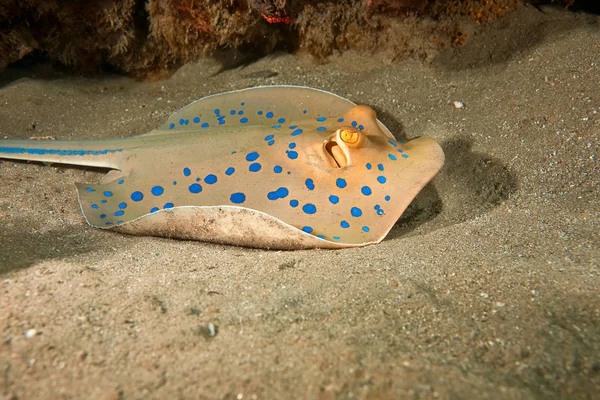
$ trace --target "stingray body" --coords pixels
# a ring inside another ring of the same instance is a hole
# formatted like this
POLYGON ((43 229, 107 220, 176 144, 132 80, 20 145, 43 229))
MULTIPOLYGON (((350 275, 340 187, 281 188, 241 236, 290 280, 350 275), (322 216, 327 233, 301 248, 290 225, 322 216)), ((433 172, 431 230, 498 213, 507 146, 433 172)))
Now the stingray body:
POLYGON ((133 234, 174 237, 257 247, 287 249, 356 247, 381 241, 416 195, 435 175, 443 165, 444 155, 439 145, 432 139, 423 137, 405 142, 399 141, 377 119, 373 110, 366 106, 357 106, 348 100, 322 90, 291 86, 268 86, 235 91, 203 98, 174 113, 163 126, 146 134, 129 138, 87 141, 47 141, 0 140, 0 158, 16 159, 99 167, 111 169, 100 184, 77 184, 80 208, 90 226, 133 234))

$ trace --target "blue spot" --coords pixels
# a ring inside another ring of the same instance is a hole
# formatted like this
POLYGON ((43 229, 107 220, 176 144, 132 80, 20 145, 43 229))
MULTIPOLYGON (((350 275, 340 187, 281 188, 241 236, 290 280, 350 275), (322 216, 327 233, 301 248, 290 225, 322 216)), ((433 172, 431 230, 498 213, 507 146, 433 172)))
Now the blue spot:
POLYGON ((341 240, 340 239, 340 237, 338 236, 333 236, 333 239, 337 241, 341 240))
POLYGON ((238 115, 243 115, 244 113, 244 111, 243 110, 239 110, 238 113, 238 115))
POLYGON ((360 217, 362 215, 362 211, 361 209, 356 207, 352 207, 351 210, 351 215, 354 217, 360 217))
POLYGON ((153 207, 150 211, 150 213, 154 213, 160 210, 158 209, 160 208, 154 207, 153 207))
POLYGON ((196 116, 196 117, 193 118, 193 122, 195 123, 199 123, 200 122, 200 118, 196 116))
POLYGON ((305 182, 307 188, 312 191, 315 187, 314 181, 312 179, 308 178, 305 182))
POLYGON ((341 116, 338 120, 338 122, 343 122, 344 120, 343 116, 342 118, 341 116))
POLYGON ((284 123, 285 121, 285 119, 284 118, 280 118, 276 121, 279 123, 284 123))
POLYGON ((177 182, 175 181, 173 181, 173 185, 177 185, 177 182))
POLYGON ((303 114, 307 114, 307 110, 303 110, 303 114))
POLYGON ((170 123, 169 125, 169 129, 173 129, 175 125, 173 124, 175 123, 170 123))
POLYGON ((232 167, 229 167, 225 172, 225 173, 227 176, 231 176, 235 171, 236 170, 232 167))
POLYGON ((367 226, 363 226, 362 229, 363 232, 369 232, 370 230, 371 229, 367 226))
POLYGON ((296 147, 296 143, 295 142, 291 142, 288 147, 291 149, 294 149, 296 147))
POLYGON ((225 121, 224 120, 220 120, 218 121, 219 125, 221 125, 225 124, 225 121))
POLYGON ((201 180, 198 176, 195 180, 196 182, 200 182, 201 180))
POLYGON ((217 116, 218 115, 220 114, 220 110, 219 109, 215 109, 214 112, 217 116))
POLYGON ((367 169, 370 170, 372 169, 372 165, 371 163, 367 163, 366 166, 367 169))
POLYGON ((123 202, 119 203, 118 207, 121 209, 123 209, 127 208, 127 203, 123 202))
POLYGON ((106 214, 101 214, 99 217, 102 219, 104 219, 106 216, 106 214))
POLYGON ((143 197, 143 193, 139 191, 136 191, 132 193, 130 197, 132 201, 138 202, 142 200, 144 196, 143 197))
POLYGON ((325 239, 325 236, 323 235, 317 235, 317 237, 321 239, 325 239))
POLYGON ((345 229, 350 227, 350 225, 347 221, 343 220, 342 222, 341 220, 340 226, 345 229))
POLYGON ((303 231, 307 233, 311 233, 313 232, 313 228, 309 226, 305 226, 302 228, 302 232, 303 231))
POLYGON ((187 118, 184 122, 185 125, 188 125, 189 124, 189 120, 187 118))
POLYGON ((326 117, 322 116, 321 116, 316 119, 318 122, 322 122, 326 120, 326 117))
POLYGON ((236 154, 236 151, 235 150, 230 153, 232 154, 236 154))
POLYGON ((245 104, 245 102, 241 102, 241 106, 244 106, 245 104))
POLYGON ((240 119, 241 124, 242 123, 246 123, 248 122, 248 118, 244 117, 240 119))
POLYGON ((291 136, 296 136, 303 133, 303 130, 299 128, 297 129, 295 129, 291 134, 291 136))
POLYGON ((298 200, 294 200, 296 199, 290 201, 290 206, 295 208, 295 206, 296 208, 299 204, 298 200))
POLYGON ((104 204, 108 202, 107 201, 106 199, 102 199, 101 202, 102 203, 104 204))
POLYGON ((257 114, 259 115, 263 115, 263 111, 258 111, 257 114))
POLYGON ((275 200, 282 199, 288 196, 289 192, 287 188, 283 187, 279 187, 276 191, 269 192, 267 196, 268 200, 275 200))
POLYGON ((380 209, 377 210, 377 214, 379 215, 383 215, 384 214, 384 210, 380 208, 380 209))
POLYGON ((112 197, 113 193, 110 191, 105 191, 103 192, 104 196, 108 197, 112 197))
POLYGON ((91 188, 90 189, 89 187, 84 189, 88 192, 95 192, 95 189, 91 188))
POLYGON ((290 128, 288 129, 294 129, 298 127, 296 125, 292 125, 288 127, 290 128))
POLYGON ((404 158, 408 158, 409 156, 406 154, 402 154, 403 159, 404 158))
POLYGON ((337 204, 339 201, 339 197, 335 195, 330 195, 329 197, 329 201, 333 204, 337 204))
POLYGON ((376 210, 380 209, 380 205, 378 204, 377 203, 374 207, 375 211, 376 210))
POLYGON ((363 125, 359 125, 358 128, 359 130, 363 130, 364 128, 364 126, 363 125))
POLYGON ((325 131, 326 129, 326 127, 322 126, 320 126, 316 128, 318 131, 325 131))
POLYGON ((202 128, 206 128, 209 127, 209 124, 206 122, 202 123, 201 126, 202 128))
POLYGON ((297 159, 298 157, 298 153, 295 151, 288 150, 286 151, 288 158, 293 159, 297 159))
POLYGON ((246 160, 250 162, 250 161, 254 161, 259 158, 259 154, 256 152, 251 152, 246 155, 246 160))
POLYGON ((389 153, 391 154, 388 154, 388 156, 390 159, 395 161, 396 159, 397 161, 397 157, 393 154, 389 153))
POLYGON ((386 201, 390 201, 391 197, 388 195, 386 195, 385 198, 386 201))
POLYGON ((183 118, 180 118, 179 123, 181 125, 185 124, 183 123, 185 122, 183 118))
POLYGON ((164 192, 164 191, 163 187, 159 186, 155 186, 151 189, 151 193, 155 196, 159 196, 163 194, 164 192))
POLYGON ((186 167, 186 168, 183 169, 183 172, 184 176, 189 176, 191 175, 191 171, 190 169, 186 167))
POLYGON ((399 153, 403 153, 405 151, 401 149, 398 149, 398 150, 399 153))
POLYGON ((361 189, 362 194, 366 196, 368 196, 372 194, 372 192, 371 188, 367 186, 363 186, 361 189))
POLYGON ((273 125, 272 128, 275 129, 280 129, 281 127, 281 125, 277 124, 278 125, 273 125))
POLYGON ((239 204, 245 202, 246 198, 245 194, 240 192, 236 192, 238 193, 233 193, 230 197, 230 201, 235 204, 239 204))
POLYGON ((230 110, 230 115, 235 115, 236 111, 234 110, 230 110))
POLYGON ((196 194, 201 192, 202 190, 202 188, 200 184, 194 183, 195 184, 191 184, 188 189, 190 192, 196 194))
POLYGON ((272 118, 274 116, 273 112, 270 112, 270 111, 266 113, 266 117, 268 118, 272 118))
POLYGON ((352 121, 351 125, 354 127, 358 126, 357 125, 357 122, 356 121, 352 121))
POLYGON ((91 207, 93 209, 97 209, 100 207, 96 204, 92 204, 91 207))
POLYGON ((251 163, 249 167, 249 171, 253 172, 257 172, 261 170, 262 167, 260 163, 251 163))
POLYGON ((165 209, 169 209, 174 207, 174 204, 170 202, 166 203, 163 207, 165 209))
POLYGON ((302 208, 303 211, 307 214, 315 214, 317 211, 317 209, 315 205, 310 203, 306 203, 302 208))
POLYGON ((397 145, 394 141, 390 140, 388 140, 389 143, 395 147, 397 147, 397 145))
POLYGON ((121 178, 118 182, 119 185, 123 184, 124 182, 123 178, 122 180, 121 178))
POLYGON ((341 178, 337 178, 336 182, 336 186, 340 188, 345 188, 347 185, 347 183, 345 179, 341 178))
POLYGON ((119 220, 118 219, 117 224, 119 224, 123 223, 123 220, 119 220))
POLYGON ((377 179, 378 182, 382 184, 386 183, 386 177, 384 176, 378 176, 377 179))
POLYGON ((115 211, 114 216, 120 216, 124 215, 124 211, 122 210, 120 210, 116 212, 115 211))
POLYGON ((217 182, 217 178, 214 174, 210 174, 206 176, 204 180, 206 184, 213 184, 217 182))
POLYGON ((268 141, 274 138, 274 135, 270 134, 271 135, 267 135, 264 139, 266 141, 268 141))
POLYGON ((378 168, 380 171, 384 171, 384 167, 383 164, 378 164, 378 168))
POLYGON ((270 140, 269 142, 268 140, 268 145, 271 146, 276 142, 274 140, 270 140))
POLYGON ((275 166, 273 170, 274 172, 279 174, 280 173, 282 172, 282 167, 278 165, 276 166, 275 166))
POLYGON ((112 225, 112 222, 108 221, 104 223, 107 225, 112 225))

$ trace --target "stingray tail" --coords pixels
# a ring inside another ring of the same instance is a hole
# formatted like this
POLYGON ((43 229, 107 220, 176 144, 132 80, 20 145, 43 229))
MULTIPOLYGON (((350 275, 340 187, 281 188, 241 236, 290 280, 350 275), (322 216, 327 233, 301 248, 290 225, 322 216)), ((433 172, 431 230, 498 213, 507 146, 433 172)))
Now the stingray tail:
POLYGON ((116 169, 120 168, 117 161, 123 158, 123 152, 131 149, 131 144, 125 139, 115 140, 89 141, 33 140, 0 140, 0 159, 7 159, 24 160, 51 163, 56 163, 116 169))

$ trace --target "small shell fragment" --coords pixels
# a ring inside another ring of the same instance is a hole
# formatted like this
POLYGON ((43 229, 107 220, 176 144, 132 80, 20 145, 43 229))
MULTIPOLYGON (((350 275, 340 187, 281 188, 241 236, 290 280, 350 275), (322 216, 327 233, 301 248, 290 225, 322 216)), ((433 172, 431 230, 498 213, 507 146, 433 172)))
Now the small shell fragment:
POLYGON ((456 109, 461 109, 465 107, 465 104, 463 102, 459 101, 454 101, 453 104, 456 109))

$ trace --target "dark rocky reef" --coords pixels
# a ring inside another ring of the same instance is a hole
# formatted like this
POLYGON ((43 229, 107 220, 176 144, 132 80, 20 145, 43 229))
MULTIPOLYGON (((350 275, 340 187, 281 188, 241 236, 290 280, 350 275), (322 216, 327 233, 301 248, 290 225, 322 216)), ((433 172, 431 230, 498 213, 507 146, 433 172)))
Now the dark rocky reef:
MULTIPOLYGON (((201 0, 1 0, 0 9, 0 71, 25 57, 41 57, 77 70, 93 71, 103 67, 108 67, 142 79, 160 79, 184 63, 227 49, 235 49, 239 52, 257 57, 279 49, 290 51, 302 49, 322 60, 333 53, 350 49, 369 51, 376 49, 393 52, 394 57, 411 56, 425 58, 436 50, 450 46, 459 47, 469 38, 469 25, 489 23, 524 4, 526 0, 228 0, 221 1, 201 0)), ((569 7, 575 0, 548 0, 535 3, 557 3, 569 7)))

